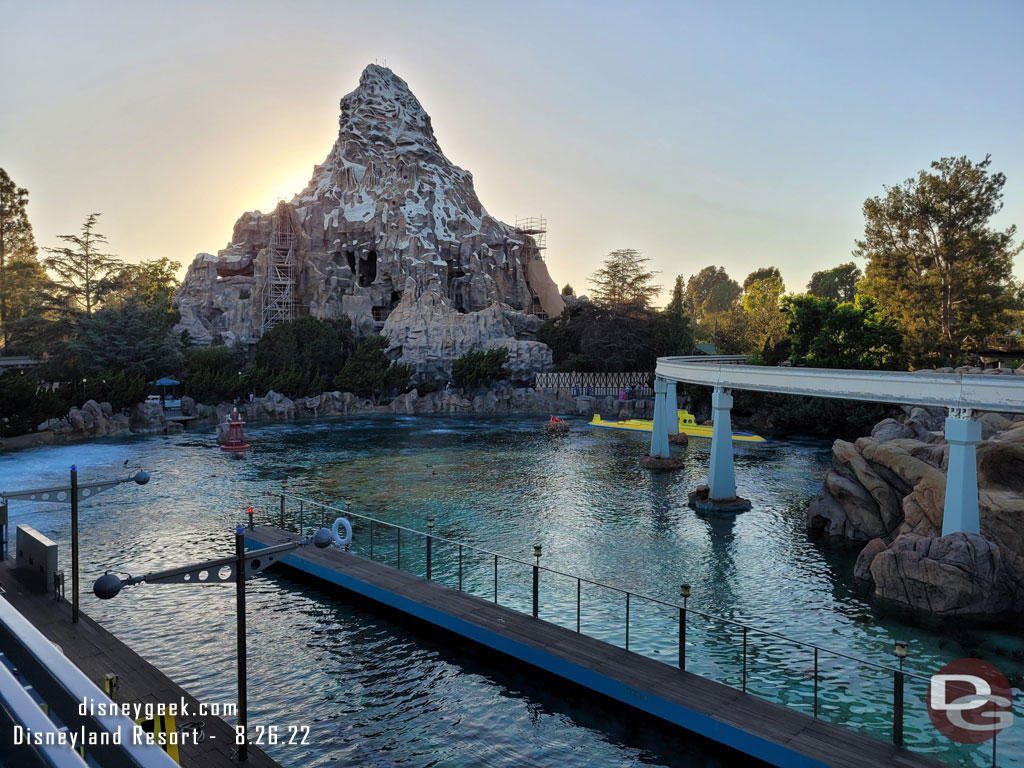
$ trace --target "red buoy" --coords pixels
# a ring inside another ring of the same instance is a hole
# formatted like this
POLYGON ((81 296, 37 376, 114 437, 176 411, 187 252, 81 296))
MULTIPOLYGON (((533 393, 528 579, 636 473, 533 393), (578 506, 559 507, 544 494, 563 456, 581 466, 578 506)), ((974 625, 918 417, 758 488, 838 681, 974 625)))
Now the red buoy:
POLYGON ((231 451, 235 452, 248 450, 252 447, 245 440, 243 429, 243 422, 237 409, 233 409, 227 420, 228 428, 225 442, 220 447, 222 451, 231 451))

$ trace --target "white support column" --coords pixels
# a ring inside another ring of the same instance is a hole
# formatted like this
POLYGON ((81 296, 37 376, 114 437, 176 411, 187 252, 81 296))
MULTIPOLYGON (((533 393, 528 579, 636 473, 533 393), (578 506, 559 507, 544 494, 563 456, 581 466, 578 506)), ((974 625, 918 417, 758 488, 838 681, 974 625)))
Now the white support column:
POLYGON ((671 436, 679 434, 678 408, 677 393, 676 387, 677 382, 673 380, 667 380, 666 404, 668 433, 671 436))
POLYGON ((970 411, 959 409, 950 409, 950 417, 945 420, 945 436, 949 446, 949 453, 942 530, 943 536, 958 532, 980 533, 977 478, 976 445, 981 440, 981 424, 970 419, 970 411))
POLYGON ((712 395, 713 430, 709 474, 709 496, 710 500, 731 499, 736 497, 736 489, 733 458, 732 436, 730 411, 733 404, 733 398, 729 391, 717 385, 712 395))
POLYGON ((667 405, 666 401, 667 385, 665 380, 659 377, 655 381, 654 389, 655 393, 654 420, 653 418, 650 455, 662 458, 670 458, 667 426, 667 405))

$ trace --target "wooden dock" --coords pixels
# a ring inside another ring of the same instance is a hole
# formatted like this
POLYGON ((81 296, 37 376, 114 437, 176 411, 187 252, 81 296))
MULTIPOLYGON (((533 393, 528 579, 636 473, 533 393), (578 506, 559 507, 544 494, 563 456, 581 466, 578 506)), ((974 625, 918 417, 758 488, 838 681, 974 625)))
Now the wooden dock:
POLYGON ((71 606, 67 601, 55 602, 50 594, 35 592, 23 585, 17 572, 6 563, 0 568, 0 587, 6 600, 52 642, 102 690, 105 675, 112 672, 118 676, 118 703, 166 704, 186 702, 192 713, 188 718, 179 718, 179 726, 183 720, 202 721, 206 739, 197 744, 187 743, 178 748, 180 765, 186 768, 237 768, 244 765, 253 768, 279 768, 279 764, 255 746, 249 745, 247 761, 243 763, 233 758, 236 750, 234 728, 219 717, 199 714, 199 701, 157 668, 81 611, 79 624, 71 623, 71 606))
MULTIPOLYGON (((284 555, 280 563, 356 594, 370 602, 404 614, 504 654, 544 672, 566 680, 770 764, 790 768, 833 766, 837 768, 864 768, 868 766, 894 766, 904 768, 935 768, 942 765, 930 758, 767 701, 654 660, 394 568, 335 549, 303 548, 284 555)), ((297 536, 269 526, 246 531, 247 546, 257 548, 294 540, 297 536)))

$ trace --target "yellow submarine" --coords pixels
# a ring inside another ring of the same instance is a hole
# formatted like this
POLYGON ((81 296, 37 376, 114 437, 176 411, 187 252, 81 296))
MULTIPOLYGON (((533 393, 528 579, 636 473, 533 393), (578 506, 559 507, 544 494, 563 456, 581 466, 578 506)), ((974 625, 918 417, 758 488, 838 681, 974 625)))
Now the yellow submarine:
MULTIPOLYGON (((589 425, 593 427, 643 432, 651 432, 654 424, 651 420, 632 419, 624 421, 603 421, 600 414, 595 414, 589 425)), ((678 410, 678 431, 689 436, 712 439, 713 427, 696 424, 694 417, 688 412, 684 410, 678 410)), ((734 441, 757 442, 766 442, 765 438, 753 433, 734 431, 731 436, 734 441)))

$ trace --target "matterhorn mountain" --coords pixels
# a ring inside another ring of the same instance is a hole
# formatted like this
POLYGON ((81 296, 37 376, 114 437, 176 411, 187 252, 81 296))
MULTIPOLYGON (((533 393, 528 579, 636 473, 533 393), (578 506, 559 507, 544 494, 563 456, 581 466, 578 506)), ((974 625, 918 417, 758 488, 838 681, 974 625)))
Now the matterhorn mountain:
POLYGON ((174 299, 182 317, 177 330, 187 330, 195 343, 215 341, 254 343, 265 329, 289 317, 310 316, 323 319, 349 316, 358 335, 386 334, 392 357, 414 365, 422 378, 448 376, 452 360, 473 349, 508 348, 513 377, 523 379, 551 365, 551 350, 534 339, 543 315, 558 315, 564 306, 531 234, 491 218, 477 197, 471 174, 448 161, 434 136, 430 119, 405 82, 386 67, 370 65, 363 71, 358 87, 341 100, 338 138, 324 163, 315 167, 310 183, 289 202, 281 202, 272 213, 246 212, 236 222, 231 243, 216 256, 198 253, 174 299))

